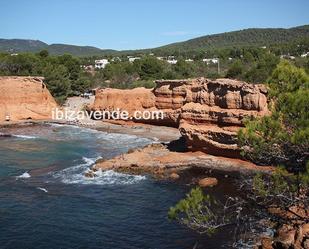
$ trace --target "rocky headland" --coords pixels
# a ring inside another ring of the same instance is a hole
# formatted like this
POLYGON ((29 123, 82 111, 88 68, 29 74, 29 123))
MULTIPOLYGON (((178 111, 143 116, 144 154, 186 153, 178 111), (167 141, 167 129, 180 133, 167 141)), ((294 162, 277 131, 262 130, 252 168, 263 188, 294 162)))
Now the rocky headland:
POLYGON ((267 88, 263 85, 255 85, 236 80, 224 79, 211 80, 203 78, 198 79, 180 80, 164 80, 156 81, 156 87, 152 89, 139 88, 131 90, 102 89, 97 92, 94 104, 89 107, 89 110, 113 110, 116 108, 123 110, 127 110, 130 114, 136 110, 159 110, 163 111, 164 115, 163 119, 139 120, 137 121, 151 124, 178 127, 181 134, 186 140, 187 147, 191 150, 203 151, 215 155, 233 157, 239 157, 240 152, 236 140, 237 132, 243 125, 243 121, 247 118, 251 118, 266 115, 269 113, 267 102, 267 88))
MULTIPOLYGON (((93 171, 111 169, 129 172, 146 172, 167 177, 180 170, 192 167, 203 167, 222 171, 247 173, 261 170, 270 171, 271 167, 264 167, 240 160, 240 149, 237 145, 237 131, 244 126, 244 120, 269 114, 267 102, 267 88, 263 85, 255 85, 240 81, 225 79, 210 80, 203 78, 184 80, 162 80, 156 81, 156 87, 152 89, 139 88, 131 90, 102 89, 97 91, 94 103, 88 109, 94 111, 114 110, 117 108, 128 111, 132 118, 133 112, 137 110, 141 111, 148 110, 161 110, 164 114, 163 119, 135 120, 139 122, 175 127, 179 128, 181 139, 178 148, 173 150, 170 145, 151 145, 109 160, 100 161, 93 167, 93 171)), ((88 176, 93 176, 91 171, 88 176)))

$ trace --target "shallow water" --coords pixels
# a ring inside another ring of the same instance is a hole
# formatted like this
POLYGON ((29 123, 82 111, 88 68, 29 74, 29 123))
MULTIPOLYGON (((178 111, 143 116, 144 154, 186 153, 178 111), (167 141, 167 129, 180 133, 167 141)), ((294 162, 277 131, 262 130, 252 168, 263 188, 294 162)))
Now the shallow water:
MULTIPOLYGON (((103 172, 95 179, 84 178, 83 173, 99 158, 110 158, 133 148, 143 146, 154 141, 130 135, 106 133, 72 126, 54 125, 43 125, 29 126, 7 130, 15 136, 8 138, 0 138, 0 248, 10 248, 14 249, 25 248, 112 248, 129 249, 193 248, 195 244, 197 248, 229 248, 228 244, 232 238, 229 230, 221 231, 209 239, 206 235, 199 235, 174 222, 167 220, 167 214, 169 207, 173 205, 189 191, 190 187, 183 183, 174 183, 166 181, 157 181, 148 176, 136 176, 118 173, 111 171, 103 172)), ((224 189, 221 185, 210 191, 213 195, 222 197, 224 189)))

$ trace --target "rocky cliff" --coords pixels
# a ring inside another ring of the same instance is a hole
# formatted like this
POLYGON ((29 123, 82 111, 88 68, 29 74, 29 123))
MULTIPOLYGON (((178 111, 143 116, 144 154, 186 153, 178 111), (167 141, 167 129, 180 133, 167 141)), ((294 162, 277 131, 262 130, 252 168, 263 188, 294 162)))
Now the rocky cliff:
POLYGON ((97 90, 95 100, 92 106, 87 107, 92 110, 107 111, 111 111, 119 109, 119 110, 123 110, 127 111, 132 116, 134 111, 140 110, 140 111, 153 108, 155 105, 155 97, 153 94, 151 89, 141 88, 129 89, 131 90, 125 89, 126 90, 116 89, 107 88, 105 89, 101 89, 97 90))
POLYGON ((256 85, 234 80, 226 79, 208 80, 210 79, 198 78, 200 79, 178 80, 164 80, 156 81, 156 87, 152 90, 143 89, 123 90, 117 90, 105 89, 98 92, 96 97, 96 101, 93 109, 123 108, 128 111, 137 110, 162 110, 164 113, 164 120, 150 120, 154 124, 159 124, 179 127, 180 132, 186 140, 188 147, 192 150, 202 150, 214 154, 236 157, 240 154, 236 139, 238 129, 243 126, 244 119, 254 117, 266 115, 269 113, 267 106, 267 88, 263 85, 256 85))
POLYGON ((29 119, 50 119, 52 116, 52 109, 58 106, 43 82, 43 78, 39 77, 26 77, 4 76, 0 78, 0 122, 3 122, 8 115, 12 121, 22 120, 29 119))

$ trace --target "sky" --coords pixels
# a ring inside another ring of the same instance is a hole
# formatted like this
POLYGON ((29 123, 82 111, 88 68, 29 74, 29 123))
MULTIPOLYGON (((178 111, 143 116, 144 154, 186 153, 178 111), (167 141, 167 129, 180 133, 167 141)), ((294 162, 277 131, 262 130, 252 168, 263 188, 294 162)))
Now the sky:
POLYGON ((95 46, 104 49, 115 49, 120 50, 131 49, 150 48, 185 40, 205 35, 225 32, 249 28, 255 28, 278 27, 285 28, 309 24, 309 0, 201 0, 64 0, 0 0, 1 15, 0 20, 0 38, 10 39, 15 38, 40 40, 49 44, 58 43, 95 46))

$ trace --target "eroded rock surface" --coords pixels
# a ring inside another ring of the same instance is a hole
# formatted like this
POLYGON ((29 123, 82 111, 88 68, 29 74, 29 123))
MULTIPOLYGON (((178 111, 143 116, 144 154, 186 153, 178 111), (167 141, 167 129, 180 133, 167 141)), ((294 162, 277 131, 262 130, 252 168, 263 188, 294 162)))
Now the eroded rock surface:
POLYGON ((245 118, 261 116, 268 114, 267 99, 267 89, 262 85, 254 85, 239 81, 227 79, 208 80, 200 77, 200 79, 184 80, 180 81, 170 80, 157 81, 157 87, 153 90, 156 97, 156 107, 160 109, 164 109, 167 118, 172 117, 171 121, 175 120, 180 130, 182 136, 186 138, 187 144, 192 150, 202 150, 212 154, 236 157, 240 154, 236 139, 237 132, 242 125, 245 118))
POLYGON ((137 149, 108 160, 99 160, 93 167, 94 170, 113 170, 121 172, 126 172, 139 174, 144 173, 149 173, 156 176, 169 178, 172 173, 176 173, 180 171, 194 167, 217 170, 225 172, 232 172, 246 174, 251 174, 260 171, 270 172, 274 168, 265 166, 256 166, 255 164, 237 159, 232 159, 226 160, 226 158, 211 155, 200 152, 176 152, 170 151, 164 144, 152 144, 143 148, 137 149))
POLYGON ((180 133, 186 140, 188 147, 192 150, 201 150, 216 155, 235 157, 239 157, 239 150, 236 139, 237 132, 243 125, 244 118, 249 118, 266 115, 269 113, 267 105, 267 90, 264 85, 255 85, 236 80, 224 79, 211 80, 203 78, 198 79, 180 80, 164 80, 156 81, 156 87, 152 90, 141 88, 130 90, 126 90, 104 89, 97 92, 95 104, 91 108, 94 110, 108 110, 119 108, 129 111, 131 113, 136 110, 159 110, 163 111, 164 115, 163 119, 144 121, 149 123, 179 127, 180 133))
POLYGON ((42 77, 28 77, 6 76, 2 76, 0 79, 0 122, 5 121, 7 116, 12 121, 31 119, 35 120, 48 119, 52 119, 52 110, 57 107, 57 104, 44 83, 42 77))

